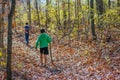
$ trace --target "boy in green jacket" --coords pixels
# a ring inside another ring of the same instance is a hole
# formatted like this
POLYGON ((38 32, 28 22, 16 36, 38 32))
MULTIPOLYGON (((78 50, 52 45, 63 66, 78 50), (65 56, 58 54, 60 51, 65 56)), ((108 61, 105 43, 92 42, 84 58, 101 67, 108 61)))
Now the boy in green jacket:
POLYGON ((41 33, 38 37, 36 41, 36 47, 35 45, 36 51, 38 46, 39 46, 40 50, 41 55, 40 53, 41 64, 42 66, 46 66, 47 60, 47 56, 49 53, 48 49, 48 45, 52 40, 50 36, 46 33, 45 34, 45 30, 43 29, 40 30, 41 33))

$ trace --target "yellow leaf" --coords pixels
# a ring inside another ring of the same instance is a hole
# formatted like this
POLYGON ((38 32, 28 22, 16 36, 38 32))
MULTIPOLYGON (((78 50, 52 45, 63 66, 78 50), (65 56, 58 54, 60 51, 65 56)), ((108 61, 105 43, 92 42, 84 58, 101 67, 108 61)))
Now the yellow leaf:
POLYGON ((2 57, 2 52, 0 52, 0 57, 2 57))
POLYGON ((1 64, 3 66, 7 65, 6 64, 6 63, 2 61, 1 64))
POLYGON ((89 53, 87 50, 83 53, 86 55, 89 53))
POLYGON ((106 45, 106 44, 102 42, 101 44, 100 42, 100 47, 102 47, 106 45))
POLYGON ((17 68, 22 68, 22 64, 21 63, 17 65, 19 67, 17 68))

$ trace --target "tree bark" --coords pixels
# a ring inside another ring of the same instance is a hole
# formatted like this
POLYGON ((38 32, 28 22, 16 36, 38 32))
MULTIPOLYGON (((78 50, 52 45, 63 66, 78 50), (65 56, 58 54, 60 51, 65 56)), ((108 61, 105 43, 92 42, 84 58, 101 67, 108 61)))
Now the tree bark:
POLYGON ((46 14, 46 20, 45 24, 46 26, 46 30, 48 28, 48 24, 49 18, 48 13, 49 11, 48 10, 49 0, 46 0, 46 11, 45 16, 46 14))
POLYGON ((31 8, 30 1, 32 0, 27 0, 28 10, 29 8, 28 17, 29 24, 31 27, 31 8))
POLYGON ((108 4, 109 10, 111 7, 111 2, 112 1, 108 0, 108 4))
POLYGON ((58 0, 56 0, 56 10, 55 8, 56 12, 56 15, 55 16, 57 21, 57 25, 58 27, 59 25, 58 30, 60 30, 61 23, 60 14, 60 6, 59 5, 60 1, 58 0))
POLYGON ((96 0, 97 9, 98 11, 98 15, 102 15, 104 11, 103 2, 103 0, 96 0))
POLYGON ((66 4, 65 0, 62 0, 63 10, 63 33, 65 37, 67 31, 66 29, 67 27, 67 14, 66 10, 65 6, 66 8, 66 4))
POLYGON ((59 21, 59 26, 61 26, 61 22, 60 15, 61 17, 60 12, 60 7, 59 3, 60 5, 60 0, 58 0, 58 13, 59 19, 58 17, 59 21))
POLYGON ((77 16, 77 0, 75 0, 74 4, 75 8, 75 19, 77 16))
POLYGON ((3 43, 4 39, 4 20, 5 8, 6 1, 3 0, 2 7, 2 14, 0 14, 0 48, 3 48, 4 46, 4 41, 3 43))
POLYGON ((16 0, 11 0, 12 2, 11 1, 11 6, 10 13, 8 15, 8 35, 7 48, 7 80, 12 80, 12 75, 11 66, 12 62, 11 61, 12 47, 12 20, 15 10, 16 0))
POLYGON ((2 40, 2 14, 0 14, 0 48, 3 48, 3 46, 2 43, 3 45, 2 40))
POLYGON ((117 0, 117 6, 120 7, 120 0, 117 0))
POLYGON ((38 19, 38 24, 40 28, 40 18, 38 8, 38 4, 37 0, 35 0, 36 6, 36 12, 38 19))
POLYGON ((79 30, 80 26, 80 18, 79 14, 81 7, 81 0, 77 0, 77 24, 78 28, 77 35, 78 38, 77 38, 79 41, 80 32, 80 28, 79 30))
POLYGON ((104 12, 103 1, 104 0, 96 0, 96 4, 98 13, 98 22, 97 26, 99 27, 101 35, 99 36, 102 37, 102 31, 101 31, 103 23, 103 22, 99 20, 102 19, 102 16, 104 12))
POLYGON ((94 9, 93 11, 94 7, 94 0, 90 0, 90 8, 91 8, 90 12, 91 20, 90 19, 91 24, 91 28, 93 39, 94 40, 96 40, 97 37, 96 36, 95 30, 94 19, 94 9))
MULTIPOLYGON (((70 6, 71 8, 70 4, 70 0, 68 0, 68 29, 71 28, 71 18, 70 15, 71 17, 70 12, 70 6)), ((70 33, 68 36, 69 40, 68 43, 69 47, 71 43, 70 38, 70 33)))

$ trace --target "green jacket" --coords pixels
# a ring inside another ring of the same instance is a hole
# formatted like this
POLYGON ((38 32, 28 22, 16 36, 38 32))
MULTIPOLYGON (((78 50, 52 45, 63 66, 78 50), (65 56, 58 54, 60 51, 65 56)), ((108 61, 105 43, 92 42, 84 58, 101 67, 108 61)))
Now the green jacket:
POLYGON ((45 33, 41 33, 38 37, 36 41, 36 46, 35 47, 36 49, 39 45, 39 49, 40 48, 48 47, 48 44, 52 41, 51 37, 47 34, 45 33))

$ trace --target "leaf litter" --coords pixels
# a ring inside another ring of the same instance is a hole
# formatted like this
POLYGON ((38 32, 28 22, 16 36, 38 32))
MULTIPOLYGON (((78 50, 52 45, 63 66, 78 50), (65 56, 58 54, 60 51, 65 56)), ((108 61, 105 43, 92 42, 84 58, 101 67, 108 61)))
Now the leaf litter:
MULTIPOLYGON (((47 67, 41 67, 40 64, 40 59, 39 55, 40 53, 34 49, 36 37, 30 36, 30 46, 26 46, 24 43, 24 39, 23 38, 19 38, 14 36, 13 39, 13 47, 12 60, 12 64, 13 80, 120 80, 120 51, 116 49, 116 44, 118 49, 118 43, 120 43, 120 42, 112 43, 107 43, 100 45, 93 43, 90 44, 90 43, 74 41, 74 42, 70 44, 74 46, 70 47, 58 44, 52 45, 52 52, 54 63, 56 66, 56 67, 51 64, 51 60, 49 55, 48 58, 48 62, 47 67), (105 47, 100 47, 103 46, 105 47)), ((0 71, 1 76, 0 77, 1 79, 4 71, 0 71)))

